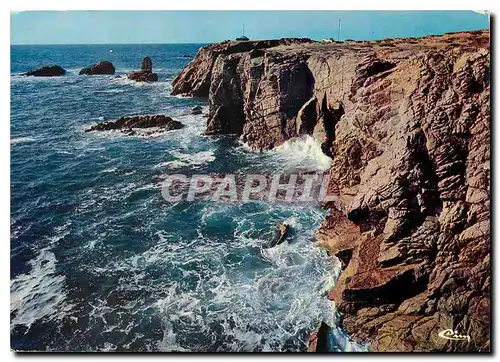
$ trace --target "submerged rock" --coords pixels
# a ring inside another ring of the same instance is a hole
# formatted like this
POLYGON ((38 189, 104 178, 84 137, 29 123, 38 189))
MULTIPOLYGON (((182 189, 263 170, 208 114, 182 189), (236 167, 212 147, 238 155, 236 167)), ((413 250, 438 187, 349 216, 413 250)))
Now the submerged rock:
POLYGON ((115 72, 115 68, 111 62, 107 61, 102 61, 98 63, 80 70, 79 75, 113 75, 115 72))
POLYGON ((202 107, 198 105, 194 107, 191 110, 191 114, 195 115, 202 114, 202 107))
POLYGON ((85 132, 96 131, 120 130, 124 133, 132 135, 135 134, 134 128, 159 128, 165 131, 173 130, 183 128, 183 124, 182 123, 164 115, 142 115, 144 116, 122 117, 115 121, 109 121, 100 123, 86 130, 85 132))
POLYGON ((284 223, 280 223, 276 231, 275 235, 273 239, 266 247, 267 248, 271 248, 279 245, 283 243, 286 239, 289 234, 290 227, 288 224, 284 223))
POLYGON ((59 76, 63 76, 66 72, 66 70, 58 65, 54 65, 52 66, 44 66, 36 70, 35 70, 22 74, 28 76, 46 77, 59 76))

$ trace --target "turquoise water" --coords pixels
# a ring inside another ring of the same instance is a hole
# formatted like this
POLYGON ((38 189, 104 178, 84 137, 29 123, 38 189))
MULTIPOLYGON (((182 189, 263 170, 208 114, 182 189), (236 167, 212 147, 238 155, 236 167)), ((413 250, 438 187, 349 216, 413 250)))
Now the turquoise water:
MULTIPOLYGON (((329 161, 311 139, 298 140, 273 151, 252 153, 232 137, 204 138, 205 118, 188 114, 191 108, 199 103, 207 111, 206 101, 170 96, 172 80, 189 60, 183 54, 195 55, 200 45, 101 45, 93 46, 11 46, 11 347, 24 350, 129 351, 303 351, 307 349, 307 336, 321 318, 332 323, 335 309, 325 296, 337 277, 338 263, 314 244, 313 234, 326 213, 315 204, 183 202, 169 205, 161 196, 161 183, 169 173, 247 174, 327 169, 329 161), (85 133, 85 129, 99 121, 137 114, 166 114, 187 125, 184 129, 147 137, 127 136, 119 132, 85 133), (81 68, 101 60, 111 60, 120 74, 125 74, 139 67, 142 56, 151 56, 160 81, 153 84, 139 84, 111 76, 77 76, 81 68), (64 77, 46 78, 23 77, 18 74, 48 64, 59 64, 69 71, 64 77), (272 238, 276 225, 285 220, 294 227, 288 242, 270 250, 261 247, 272 238)), ((336 350, 356 350, 340 331, 336 331, 336 350)))

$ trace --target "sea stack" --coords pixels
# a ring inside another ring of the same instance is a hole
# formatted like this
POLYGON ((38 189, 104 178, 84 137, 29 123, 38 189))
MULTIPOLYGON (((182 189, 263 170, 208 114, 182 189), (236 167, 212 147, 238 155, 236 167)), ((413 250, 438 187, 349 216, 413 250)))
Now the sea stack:
POLYGON ((150 57, 146 56, 147 57, 144 57, 141 63, 141 70, 139 71, 134 72, 128 75, 128 78, 135 81, 140 82, 154 82, 158 80, 158 76, 157 74, 152 72, 152 68, 153 66, 152 61, 150 57))

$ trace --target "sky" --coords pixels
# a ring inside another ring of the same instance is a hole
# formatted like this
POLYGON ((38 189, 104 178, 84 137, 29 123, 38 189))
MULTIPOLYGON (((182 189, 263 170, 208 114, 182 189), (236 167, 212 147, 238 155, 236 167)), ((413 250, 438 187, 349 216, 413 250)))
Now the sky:
POLYGON ((245 35, 252 39, 263 39, 287 37, 306 37, 317 40, 329 37, 337 38, 339 18, 340 22, 340 39, 369 40, 396 37, 413 37, 448 32, 483 29, 489 28, 489 19, 487 15, 472 11, 28 11, 11 13, 11 44, 93 44, 168 43, 206 43, 217 42, 238 37, 242 32, 242 24, 245 24, 245 35))

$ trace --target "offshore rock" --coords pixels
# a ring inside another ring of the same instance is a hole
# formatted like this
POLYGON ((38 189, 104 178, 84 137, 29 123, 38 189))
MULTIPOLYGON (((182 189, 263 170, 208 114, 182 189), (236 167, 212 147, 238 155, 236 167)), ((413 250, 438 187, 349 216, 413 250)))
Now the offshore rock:
POLYGON ((134 128, 159 128, 165 131, 173 130, 183 128, 183 124, 167 116, 161 115, 143 115, 145 116, 122 117, 115 121, 109 121, 100 123, 86 130, 86 132, 95 131, 122 130, 125 134, 135 135, 134 128))
POLYGON ((128 78, 135 81, 140 82, 154 82, 158 81, 158 76, 157 74, 152 72, 152 60, 148 57, 144 57, 141 63, 141 70, 139 71, 134 72, 128 75, 128 78))
POLYGON ((288 224, 284 223, 280 223, 272 240, 266 247, 267 248, 271 248, 279 245, 283 243, 289 235, 290 227, 288 224))
POLYGON ((152 61, 150 57, 146 56, 147 57, 144 57, 141 63, 141 70, 143 71, 152 72, 152 61))
POLYGON ((80 70, 79 75, 113 75, 115 72, 115 68, 111 62, 107 61, 103 61, 98 63, 80 70))
POLYGON ((65 75, 66 72, 67 71, 58 65, 54 65, 52 66, 45 66, 38 69, 22 74, 28 76, 44 77, 61 76, 65 75))
POLYGON ((318 242, 341 260, 344 270, 329 296, 343 315, 342 325, 354 340, 370 343, 372 351, 490 351, 490 345, 490 70, 489 31, 474 31, 411 39, 389 39, 371 42, 319 43, 304 41, 229 42, 205 46, 173 82, 173 93, 208 98, 210 107, 207 128, 208 134, 235 133, 253 149, 272 148, 291 138, 306 134, 314 136, 332 161, 328 194, 338 195, 336 201, 323 205, 331 211, 317 233, 318 242), (450 341, 438 335, 447 328, 470 336, 470 341, 450 341))
POLYGON ((158 81, 158 74, 147 71, 137 71, 128 75, 128 78, 135 81, 140 82, 154 82, 158 81))
POLYGON ((195 115, 202 114, 203 109, 202 108, 201 106, 197 105, 198 106, 194 106, 191 110, 191 114, 195 115))
POLYGON ((80 70, 79 75, 111 75, 115 74, 115 68, 111 62, 107 61, 102 61, 98 63, 80 70))

